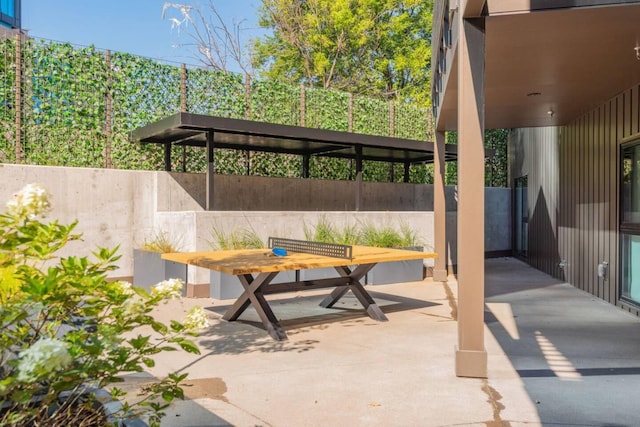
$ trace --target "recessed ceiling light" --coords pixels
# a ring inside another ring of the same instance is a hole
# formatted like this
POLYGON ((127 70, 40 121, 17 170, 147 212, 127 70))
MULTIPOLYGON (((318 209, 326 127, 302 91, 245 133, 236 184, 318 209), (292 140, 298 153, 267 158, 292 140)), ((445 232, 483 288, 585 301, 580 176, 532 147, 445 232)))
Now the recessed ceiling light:
POLYGON ((531 92, 527 94, 528 97, 537 96, 541 95, 541 93, 539 92, 531 92))

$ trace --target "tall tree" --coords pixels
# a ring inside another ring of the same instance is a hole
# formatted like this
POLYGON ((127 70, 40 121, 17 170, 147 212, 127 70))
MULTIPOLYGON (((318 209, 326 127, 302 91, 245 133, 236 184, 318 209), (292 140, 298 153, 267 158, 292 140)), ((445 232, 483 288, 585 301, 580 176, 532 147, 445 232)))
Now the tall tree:
POLYGON ((173 28, 180 30, 185 29, 191 39, 185 46, 196 49, 196 57, 206 67, 226 72, 238 67, 244 74, 252 74, 252 61, 250 57, 250 50, 246 49, 246 43, 243 36, 246 29, 242 25, 243 21, 228 23, 217 10, 214 0, 209 0, 205 5, 194 6, 189 4, 165 2, 162 11, 162 17, 169 20, 173 28))
POLYGON ((254 66, 266 77, 280 79, 293 83, 301 83, 312 87, 333 88, 368 95, 384 95, 392 99, 413 101, 427 106, 430 102, 430 87, 429 83, 432 10, 433 0, 264 0, 260 11, 259 22, 262 27, 271 30, 271 35, 253 41, 254 66))

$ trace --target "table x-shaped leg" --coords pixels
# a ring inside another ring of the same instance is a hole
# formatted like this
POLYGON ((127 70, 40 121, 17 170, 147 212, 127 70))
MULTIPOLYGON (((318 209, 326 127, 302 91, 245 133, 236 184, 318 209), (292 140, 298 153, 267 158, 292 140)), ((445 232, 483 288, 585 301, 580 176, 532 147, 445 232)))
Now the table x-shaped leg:
POLYGON ((357 266, 352 272, 347 266, 334 267, 342 277, 349 277, 350 281, 345 285, 336 287, 319 305, 326 308, 331 307, 350 290, 356 297, 363 306, 371 318, 378 321, 388 321, 388 319, 372 298, 360 283, 360 279, 364 277, 376 264, 365 264, 357 266))
POLYGON ((273 338, 277 340, 286 340, 287 336, 270 307, 263 294, 261 288, 269 284, 273 278, 277 275, 277 272, 261 273, 255 278, 250 274, 241 275, 237 276, 245 290, 243 293, 222 317, 224 320, 231 321, 237 320, 240 315, 251 305, 254 307, 266 329, 273 338))

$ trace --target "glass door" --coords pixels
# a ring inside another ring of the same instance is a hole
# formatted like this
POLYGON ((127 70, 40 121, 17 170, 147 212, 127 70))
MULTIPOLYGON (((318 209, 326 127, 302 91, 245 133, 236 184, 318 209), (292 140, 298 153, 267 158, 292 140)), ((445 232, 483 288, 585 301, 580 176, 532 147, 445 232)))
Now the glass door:
POLYGON ((621 274, 621 297, 625 300, 640 305, 640 140, 622 146, 621 161, 621 202, 620 235, 621 258, 620 262, 621 274))
POLYGON ((524 176, 515 179, 514 204, 514 251, 516 256, 521 257, 528 257, 528 223, 529 219, 528 200, 528 176, 524 176))

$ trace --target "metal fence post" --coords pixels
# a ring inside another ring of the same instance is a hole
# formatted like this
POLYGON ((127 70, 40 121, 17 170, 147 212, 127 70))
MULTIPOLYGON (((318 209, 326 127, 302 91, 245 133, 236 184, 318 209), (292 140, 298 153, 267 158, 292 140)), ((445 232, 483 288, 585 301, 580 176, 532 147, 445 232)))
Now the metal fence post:
MULTIPOLYGON (((391 98, 389 101, 389 136, 394 138, 395 134, 395 106, 394 102, 391 98)), ((395 172, 394 163, 390 161, 388 170, 389 176, 389 182, 395 182, 395 172)))
POLYGON ((111 54, 111 50, 106 50, 105 54, 106 66, 106 100, 105 133, 106 142, 105 143, 105 168, 112 168, 112 97, 111 54))
POLYGON ((435 134, 434 127, 435 129, 433 113, 431 109, 426 109, 426 120, 428 124, 427 133, 427 141, 434 141, 435 139, 435 134))
POLYGON ((348 104, 348 132, 353 132, 353 116, 354 98, 353 93, 349 93, 348 104))
POLYGON ((17 34, 16 38, 15 59, 16 63, 15 92, 15 103, 14 107, 15 113, 15 158, 16 164, 20 164, 22 161, 22 104, 22 39, 21 34, 17 34))
MULTIPOLYGON (((245 107, 244 118, 247 120, 251 120, 251 77, 249 74, 245 74, 245 81, 244 85, 245 93, 245 107)), ((251 151, 246 149, 245 155, 246 169, 245 171, 247 176, 251 175, 251 151)))
POLYGON ((181 66, 180 94, 180 112, 187 113, 187 90, 186 86, 187 80, 187 71, 186 64, 182 63, 181 66))
POLYGON ((389 100, 389 136, 394 138, 395 134, 395 105, 393 100, 389 100))
POLYGON ((245 74, 245 119, 250 121, 251 117, 251 77, 249 74, 245 74))
MULTIPOLYGON (((348 103, 348 118, 347 116, 348 122, 348 132, 353 132, 353 117, 354 101, 354 97, 353 93, 349 92, 348 103)), ((349 159, 349 180, 353 179, 353 159, 349 159)))
POLYGON ((306 94, 305 87, 302 83, 300 86, 300 126, 305 127, 306 125, 306 94))
MULTIPOLYGON (((187 113, 187 71, 186 64, 182 63, 181 66, 180 94, 180 113, 187 113)), ((182 167, 182 173, 187 171, 186 165, 187 161, 187 149, 186 145, 182 145, 181 159, 182 167)))

